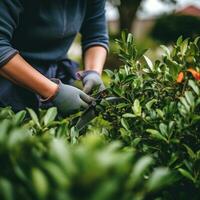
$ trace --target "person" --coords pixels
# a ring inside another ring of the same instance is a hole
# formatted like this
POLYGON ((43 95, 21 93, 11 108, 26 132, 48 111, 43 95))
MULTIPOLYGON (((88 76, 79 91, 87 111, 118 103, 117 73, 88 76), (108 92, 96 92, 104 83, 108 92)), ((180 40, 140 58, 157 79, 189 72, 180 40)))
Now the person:
POLYGON ((108 48, 108 38, 105 15, 105 0, 10 0, 1 0, 0 3, 0 107, 12 106, 13 110, 17 112, 28 107, 38 110, 42 105, 53 105, 57 107, 61 114, 68 115, 88 106, 92 99, 89 95, 94 87, 98 86, 102 91, 104 87, 101 75, 107 54, 108 48), (82 42, 84 70, 80 74, 83 84, 83 91, 71 85, 71 81, 75 78, 75 64, 66 57, 67 53, 78 32, 82 35, 82 42))

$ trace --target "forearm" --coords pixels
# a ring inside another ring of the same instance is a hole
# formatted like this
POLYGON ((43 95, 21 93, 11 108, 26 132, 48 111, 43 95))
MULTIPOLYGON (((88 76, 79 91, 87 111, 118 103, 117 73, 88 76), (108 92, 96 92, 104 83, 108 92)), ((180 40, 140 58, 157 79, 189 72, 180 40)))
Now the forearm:
POLYGON ((57 84, 56 84, 48 79, 36 70, 25 61, 21 56, 17 54, 17 55, 12 58, 7 64, 0 69, 0 75, 12 81, 17 84, 33 91, 38 94, 43 98, 47 98, 53 95, 57 89, 57 84))
POLYGON ((107 50, 103 47, 99 46, 95 46, 90 48, 85 52, 84 57, 84 62, 85 70, 92 70, 96 71, 101 75, 103 70, 103 66, 104 66, 107 54, 107 50))
POLYGON ((14 81, 16 80, 14 80, 10 77, 4 72, 3 72, 1 68, 0 69, 0 76, 1 76, 15 83, 16 84, 18 84, 14 81))

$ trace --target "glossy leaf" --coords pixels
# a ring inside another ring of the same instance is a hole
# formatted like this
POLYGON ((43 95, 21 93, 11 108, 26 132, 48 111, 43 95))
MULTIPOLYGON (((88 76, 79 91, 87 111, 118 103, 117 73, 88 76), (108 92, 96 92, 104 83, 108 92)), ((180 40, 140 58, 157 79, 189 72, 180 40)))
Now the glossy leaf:
POLYGON ((44 125, 46 125, 46 126, 55 120, 55 119, 57 115, 57 108, 53 107, 49 109, 48 108, 47 112, 44 117, 44 125))

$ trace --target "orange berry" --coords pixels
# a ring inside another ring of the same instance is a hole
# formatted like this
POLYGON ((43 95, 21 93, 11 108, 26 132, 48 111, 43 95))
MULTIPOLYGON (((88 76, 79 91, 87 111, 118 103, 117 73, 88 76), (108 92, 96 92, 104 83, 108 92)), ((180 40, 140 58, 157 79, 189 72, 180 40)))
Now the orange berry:
POLYGON ((193 69, 194 68, 189 68, 187 71, 191 73, 193 77, 197 80, 200 80, 200 73, 193 69))
POLYGON ((184 73, 182 72, 181 71, 178 75, 176 82, 178 83, 182 83, 182 82, 184 78, 184 73))

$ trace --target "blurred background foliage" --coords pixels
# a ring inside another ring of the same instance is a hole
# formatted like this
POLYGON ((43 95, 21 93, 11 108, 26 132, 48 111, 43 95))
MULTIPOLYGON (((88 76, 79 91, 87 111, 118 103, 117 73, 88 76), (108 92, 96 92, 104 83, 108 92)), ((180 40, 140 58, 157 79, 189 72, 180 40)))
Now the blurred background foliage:
MULTIPOLYGON (((161 43, 165 43, 170 47, 181 34, 184 38, 188 37, 192 37, 200 35, 200 0, 107 0, 106 7, 106 11, 108 27, 110 38, 110 50, 105 67, 106 68, 113 69, 117 68, 122 64, 116 56, 117 47, 116 49, 115 39, 119 38, 121 31, 126 30, 134 35, 136 42, 137 48, 140 50, 144 49, 148 49, 147 54, 153 61, 157 58, 161 57, 162 53, 160 46, 161 43)), ((82 36, 78 35, 69 53, 69 57, 79 63, 82 68, 81 57, 81 51, 80 42, 82 36)))
POLYGON ((158 40, 163 43, 169 44, 174 42, 181 34, 184 38, 197 36, 200 32, 200 18, 194 16, 184 15, 180 15, 178 16, 174 14, 172 15, 166 15, 162 16, 156 20, 156 22, 151 32, 151 36, 156 40, 158 40))

